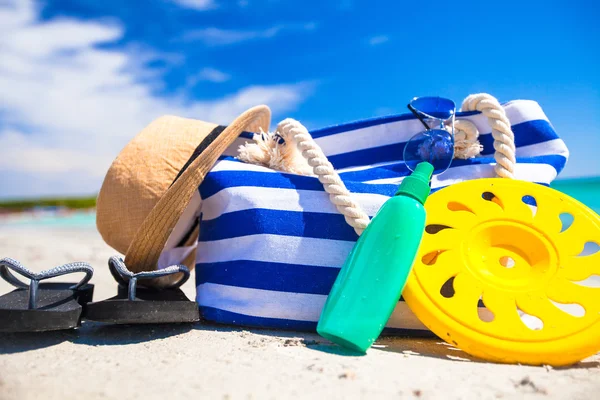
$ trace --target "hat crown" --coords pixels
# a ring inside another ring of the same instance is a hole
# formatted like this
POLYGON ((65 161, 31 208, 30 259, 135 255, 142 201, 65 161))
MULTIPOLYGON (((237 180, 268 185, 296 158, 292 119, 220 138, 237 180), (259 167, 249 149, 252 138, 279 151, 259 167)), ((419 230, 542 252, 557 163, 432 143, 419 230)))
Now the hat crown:
POLYGON ((108 171, 98 196, 97 205, 97 227, 105 242, 121 253, 125 254, 136 233, 146 217, 167 190, 198 145, 218 124, 172 116, 163 116, 154 121, 129 142, 114 161, 108 171))

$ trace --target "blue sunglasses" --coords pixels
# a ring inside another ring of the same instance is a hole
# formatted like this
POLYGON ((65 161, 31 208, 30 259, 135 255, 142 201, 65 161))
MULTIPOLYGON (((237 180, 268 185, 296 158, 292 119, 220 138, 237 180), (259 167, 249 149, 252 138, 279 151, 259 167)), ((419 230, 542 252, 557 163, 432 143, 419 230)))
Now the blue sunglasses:
POLYGON ((425 131, 419 133, 412 137, 407 143, 404 150, 404 160, 408 168, 413 171, 420 162, 426 161, 433 165, 435 174, 440 174, 448 169, 454 157, 454 121, 456 108, 455 103, 451 100, 439 97, 420 97, 412 99, 407 107, 413 114, 425 127, 425 131), (445 123, 451 121, 451 133, 444 129, 445 123))

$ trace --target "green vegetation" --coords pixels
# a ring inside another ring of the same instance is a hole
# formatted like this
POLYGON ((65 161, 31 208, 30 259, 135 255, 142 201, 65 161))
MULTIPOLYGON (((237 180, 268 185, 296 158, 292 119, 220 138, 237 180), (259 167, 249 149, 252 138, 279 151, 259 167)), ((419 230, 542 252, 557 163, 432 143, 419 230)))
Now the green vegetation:
POLYGON ((96 205, 96 197, 74 198, 48 198, 42 199, 20 200, 0 200, 0 211, 22 211, 37 207, 63 207, 69 209, 85 209, 94 208, 96 205))

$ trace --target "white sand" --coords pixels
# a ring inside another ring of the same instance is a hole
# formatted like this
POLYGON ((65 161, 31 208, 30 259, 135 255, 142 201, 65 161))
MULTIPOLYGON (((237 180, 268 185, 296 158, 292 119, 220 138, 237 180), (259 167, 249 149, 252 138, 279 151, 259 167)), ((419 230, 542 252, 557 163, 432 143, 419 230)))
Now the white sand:
MULTIPOLYGON (((564 369, 491 364, 474 360, 466 354, 435 339, 382 338, 366 357, 349 356, 317 335, 292 332, 254 330, 204 324, 189 326, 106 326, 90 323, 74 331, 33 334, 0 334, 0 399, 95 399, 248 398, 408 398, 435 399, 496 399, 501 398, 600 399, 600 356, 596 355, 573 367, 564 369)), ((0 257, 9 256, 20 260, 31 269, 40 270, 68 261, 85 260, 95 267, 96 300, 114 295, 116 286, 106 268, 106 260, 113 252, 92 229, 8 228, 0 226, 0 257)), ((194 295, 193 279, 183 288, 191 299, 194 295)), ((8 285, 0 282, 0 294, 9 291, 8 285)))

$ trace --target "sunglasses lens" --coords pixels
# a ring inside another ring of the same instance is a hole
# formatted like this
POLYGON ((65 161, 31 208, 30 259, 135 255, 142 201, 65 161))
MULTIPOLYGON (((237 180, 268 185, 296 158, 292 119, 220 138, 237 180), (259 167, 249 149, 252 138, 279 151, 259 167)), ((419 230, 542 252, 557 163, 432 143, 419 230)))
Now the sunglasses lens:
POLYGON ((436 129, 422 132, 415 135, 408 141, 404 150, 404 160, 408 168, 412 171, 414 171, 418 163, 426 161, 433 165, 435 174, 439 174, 447 170, 453 160, 454 154, 454 142, 452 136, 447 131, 436 129))
POLYGON ((437 118, 443 120, 449 119, 454 113, 456 108, 455 104, 452 100, 440 97, 419 97, 414 99, 410 103, 410 105, 420 112, 428 116, 437 118))

